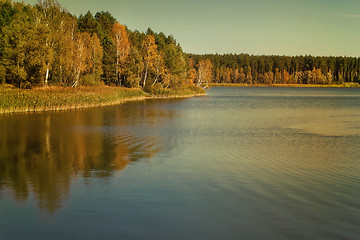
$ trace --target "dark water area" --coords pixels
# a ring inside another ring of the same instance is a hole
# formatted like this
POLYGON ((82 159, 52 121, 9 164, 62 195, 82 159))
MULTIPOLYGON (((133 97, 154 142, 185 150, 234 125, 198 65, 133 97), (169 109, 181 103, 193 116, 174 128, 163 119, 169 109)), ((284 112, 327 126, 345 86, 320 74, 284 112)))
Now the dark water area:
POLYGON ((296 88, 211 88, 205 97, 176 100, 150 100, 107 107, 51 113, 0 115, 0 239, 212 239, 360 239, 360 89, 296 88))

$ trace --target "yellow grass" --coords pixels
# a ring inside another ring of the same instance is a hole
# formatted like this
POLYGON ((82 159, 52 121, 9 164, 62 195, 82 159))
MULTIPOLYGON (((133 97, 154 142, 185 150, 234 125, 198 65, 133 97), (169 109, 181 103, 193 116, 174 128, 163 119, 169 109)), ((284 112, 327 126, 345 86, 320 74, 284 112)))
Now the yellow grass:
POLYGON ((143 100, 149 98, 165 97, 170 98, 195 96, 205 94, 201 90, 195 91, 190 88, 185 91, 184 89, 177 91, 168 91, 160 93, 154 96, 144 93, 141 89, 133 88, 112 87, 106 86, 69 88, 61 87, 53 87, 29 89, 25 90, 16 89, 8 85, 0 86, 0 113, 24 112, 47 111, 51 111, 71 109, 86 108, 100 106, 119 104, 128 101, 143 100))
POLYGON ((102 86, 100 87, 87 87, 71 88, 57 87, 39 88, 28 90, 12 89, 14 88, 4 87, 0 88, 0 113, 19 112, 41 111, 52 110, 57 110, 72 109, 120 103, 130 99, 140 99, 145 97, 145 94, 139 89, 132 89, 113 87, 102 86))

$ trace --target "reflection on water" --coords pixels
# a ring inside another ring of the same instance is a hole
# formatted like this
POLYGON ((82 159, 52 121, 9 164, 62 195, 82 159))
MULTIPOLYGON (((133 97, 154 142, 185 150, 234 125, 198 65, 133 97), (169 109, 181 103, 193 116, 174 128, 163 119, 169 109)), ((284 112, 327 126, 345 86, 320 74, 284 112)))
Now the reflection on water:
POLYGON ((147 101, 103 108, 57 113, 0 115, 0 240, 33 238, 38 240, 59 239, 209 239, 257 239, 296 240, 310 239, 336 240, 341 239, 358 240, 360 233, 360 89, 212 88, 206 97, 177 100, 147 101), (53 221, 44 221, 39 215, 44 212, 49 213, 53 221))
POLYGON ((36 197, 40 209, 51 212, 61 207, 64 199, 68 198, 70 185, 73 179, 79 176, 87 178, 109 178, 117 171, 125 169, 128 164, 139 159, 150 158, 156 154, 161 148, 161 143, 158 134, 151 131, 151 135, 143 134, 138 137, 136 132, 129 132, 129 126, 134 125, 141 121, 140 127, 148 129, 157 124, 161 124, 168 118, 172 117, 172 112, 140 107, 143 103, 138 103, 139 107, 135 105, 125 108, 103 108, 73 112, 32 114, 12 115, 1 115, 0 134, 0 190, 10 191, 18 201, 26 201, 33 191, 36 197))

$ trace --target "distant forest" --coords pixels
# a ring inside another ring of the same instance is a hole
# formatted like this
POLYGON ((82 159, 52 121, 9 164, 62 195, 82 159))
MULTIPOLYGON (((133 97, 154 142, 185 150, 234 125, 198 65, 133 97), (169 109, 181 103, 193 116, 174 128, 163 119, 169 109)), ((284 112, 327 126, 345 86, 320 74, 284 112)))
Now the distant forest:
POLYGON ((229 54, 221 55, 217 54, 201 55, 188 54, 188 58, 193 58, 195 66, 199 62, 203 60, 209 59, 212 66, 212 82, 217 83, 236 83, 259 84, 341 84, 345 82, 360 82, 360 59, 352 57, 325 57, 303 56, 257 56, 245 54, 229 54))
POLYGON ((29 5, 8 0, 0 0, 0 83, 5 83, 13 85, 19 88, 31 88, 35 86, 94 86, 102 84, 129 87, 139 87, 148 92, 158 89, 177 88, 194 84, 205 87, 211 82, 222 83, 272 84, 277 83, 309 84, 337 84, 345 82, 360 82, 360 58, 340 57, 323 57, 301 56, 294 57, 278 56, 253 56, 245 54, 235 55, 231 54, 221 55, 216 54, 208 55, 185 54, 173 36, 154 32, 150 28, 145 32, 131 31, 124 25, 119 23, 109 12, 87 13, 78 17, 73 15, 66 10, 55 0, 41 0, 35 5, 29 5))

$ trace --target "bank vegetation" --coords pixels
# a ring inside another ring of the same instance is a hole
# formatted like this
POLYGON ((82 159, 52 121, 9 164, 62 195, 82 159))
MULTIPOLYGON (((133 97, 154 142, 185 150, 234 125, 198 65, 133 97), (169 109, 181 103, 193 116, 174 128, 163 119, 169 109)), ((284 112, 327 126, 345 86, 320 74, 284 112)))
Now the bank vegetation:
POLYGON ((205 94, 205 91, 201 88, 191 86, 182 88, 163 90, 160 91, 155 94, 145 93, 142 89, 138 88, 112 87, 106 85, 93 87, 89 86, 84 86, 75 88, 63 87, 50 87, 44 88, 42 87, 30 89, 20 89, 5 85, 0 88, 0 113, 26 112, 51 111, 85 108, 112 105, 123 103, 129 101, 137 101, 156 98, 174 98, 200 96, 205 94))

